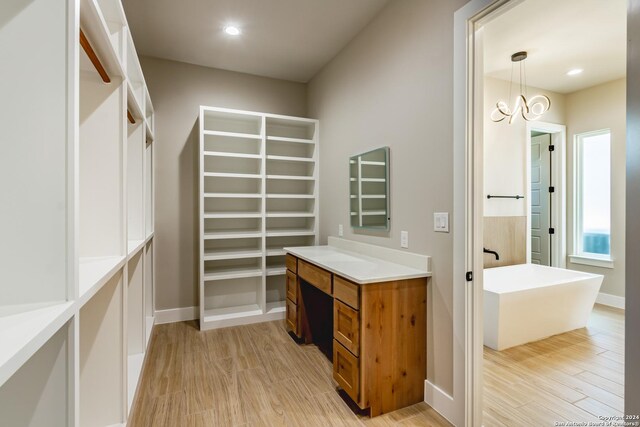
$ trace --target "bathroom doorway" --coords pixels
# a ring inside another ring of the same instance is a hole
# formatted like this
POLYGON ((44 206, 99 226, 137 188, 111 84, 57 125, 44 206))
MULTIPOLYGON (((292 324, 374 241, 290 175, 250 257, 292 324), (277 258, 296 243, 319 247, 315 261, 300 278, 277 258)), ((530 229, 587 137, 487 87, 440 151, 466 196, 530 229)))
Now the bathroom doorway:
POLYGON ((527 200, 527 221, 526 263, 566 268, 566 151, 566 129, 564 125, 542 122, 529 122, 526 129, 527 133, 527 187, 525 200, 527 200))

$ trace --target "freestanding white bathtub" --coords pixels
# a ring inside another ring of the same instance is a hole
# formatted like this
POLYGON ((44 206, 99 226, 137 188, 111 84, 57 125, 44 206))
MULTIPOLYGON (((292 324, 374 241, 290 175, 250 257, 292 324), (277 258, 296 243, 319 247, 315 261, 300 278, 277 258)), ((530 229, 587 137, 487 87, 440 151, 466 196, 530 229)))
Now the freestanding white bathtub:
POLYGON ((484 345, 496 350, 502 350, 586 326, 604 276, 532 264, 521 264, 512 266, 484 269, 484 345))

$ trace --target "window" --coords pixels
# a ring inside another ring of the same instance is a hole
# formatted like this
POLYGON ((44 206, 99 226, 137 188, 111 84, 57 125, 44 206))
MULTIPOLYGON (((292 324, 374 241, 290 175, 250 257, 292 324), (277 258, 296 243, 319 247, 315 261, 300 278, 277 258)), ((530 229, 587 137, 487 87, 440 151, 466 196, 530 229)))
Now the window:
POLYGON ((577 258, 609 260, 611 253, 611 137, 609 129, 576 135, 575 144, 575 218, 575 235, 574 248, 577 258))

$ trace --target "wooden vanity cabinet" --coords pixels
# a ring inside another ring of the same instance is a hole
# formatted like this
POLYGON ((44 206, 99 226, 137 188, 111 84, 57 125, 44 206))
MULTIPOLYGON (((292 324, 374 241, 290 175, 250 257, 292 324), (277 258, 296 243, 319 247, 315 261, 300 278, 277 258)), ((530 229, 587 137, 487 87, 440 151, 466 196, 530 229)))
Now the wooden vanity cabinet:
POLYGON ((333 379, 361 409, 369 408, 371 417, 402 408, 423 401, 426 375, 426 304, 427 278, 391 281, 366 284, 357 284, 304 260, 287 255, 287 326, 292 333, 308 343, 300 326, 306 322, 303 304, 300 298, 300 286, 312 285, 333 297, 333 379), (288 266, 296 265, 295 294, 299 296, 296 302, 290 299, 289 284, 294 282, 294 273, 288 266))

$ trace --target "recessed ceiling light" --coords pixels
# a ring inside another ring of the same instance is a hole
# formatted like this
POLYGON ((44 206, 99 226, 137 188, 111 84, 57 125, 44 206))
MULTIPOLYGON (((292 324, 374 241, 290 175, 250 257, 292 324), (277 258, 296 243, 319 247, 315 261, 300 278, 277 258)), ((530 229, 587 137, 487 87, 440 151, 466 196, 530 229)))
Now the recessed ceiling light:
POLYGON ((237 36, 241 34, 241 30, 238 27, 231 25, 227 26, 225 26, 224 29, 225 33, 232 36, 237 36))
POLYGON ((569 76, 573 76, 581 74, 583 71, 583 69, 576 68, 571 70, 566 73, 569 76))

